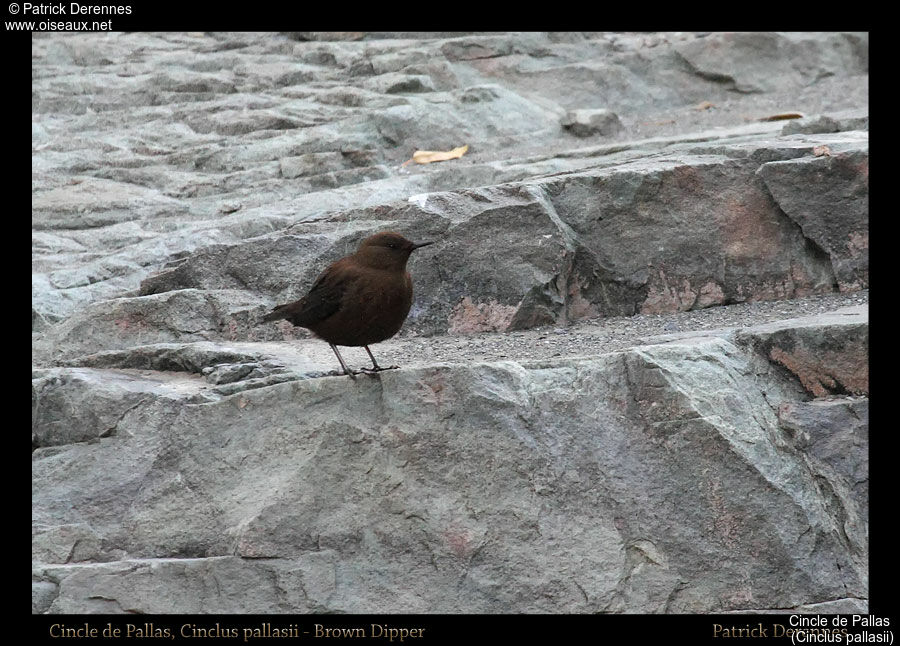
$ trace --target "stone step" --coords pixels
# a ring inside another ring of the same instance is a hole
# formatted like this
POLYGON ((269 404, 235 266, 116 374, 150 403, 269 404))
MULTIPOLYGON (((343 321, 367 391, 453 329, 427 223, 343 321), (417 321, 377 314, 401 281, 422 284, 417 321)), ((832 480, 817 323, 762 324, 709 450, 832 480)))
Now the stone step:
MULTIPOLYGON (((808 372, 787 373, 782 356, 844 354, 830 362, 858 377, 868 364, 867 307, 754 326, 657 337, 607 354, 565 358, 417 365, 358 379, 299 376, 266 385, 234 381, 232 394, 201 377, 210 362, 258 360, 277 348, 256 343, 217 350, 213 344, 147 347, 141 351, 150 368, 112 368, 134 362, 134 355, 106 354, 82 359, 97 366, 37 370, 33 384, 33 525, 38 607, 49 612, 160 611, 148 599, 178 598, 223 567, 259 582, 245 603, 261 608, 288 590, 314 586, 290 605, 295 611, 359 612, 392 611, 416 612, 438 607, 458 612, 726 612, 755 609, 762 597, 783 608, 866 594, 868 400, 860 394, 815 392, 817 405, 809 405, 808 372), (100 430, 92 439, 76 431, 100 430)), ((193 603, 207 611, 228 612, 230 594, 206 591, 193 603)))

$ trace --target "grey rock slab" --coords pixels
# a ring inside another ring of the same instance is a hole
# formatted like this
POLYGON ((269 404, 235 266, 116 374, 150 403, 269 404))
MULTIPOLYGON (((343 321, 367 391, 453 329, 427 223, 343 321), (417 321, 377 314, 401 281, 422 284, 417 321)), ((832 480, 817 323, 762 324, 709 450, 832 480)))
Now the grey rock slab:
POLYGON ((859 73, 868 71, 868 54, 865 34, 839 33, 765 33, 761 32, 714 34, 675 45, 675 49, 700 76, 724 84, 733 91, 745 93, 772 91, 784 87, 790 88, 813 84, 821 78, 854 70, 859 73))
POLYGON ((47 611, 58 593, 58 585, 48 580, 42 580, 38 574, 38 577, 32 581, 32 614, 42 614, 47 611))
POLYGON ((240 243, 207 248, 150 276, 141 283, 141 295, 161 294, 180 289, 249 289, 255 292, 268 292, 276 288, 297 290, 296 284, 310 284, 327 265, 343 256, 353 252, 363 236, 360 232, 364 225, 350 223, 339 228, 319 233, 321 227, 311 226, 290 228, 277 234, 260 236, 240 243), (297 235, 305 228, 308 235, 297 235))
POLYGON ((473 102, 445 93, 434 96, 407 95, 405 104, 374 111, 369 118, 371 126, 381 137, 384 145, 411 153, 416 150, 448 150, 460 145, 527 133, 546 138, 558 129, 558 116, 556 112, 524 98, 504 88, 497 88, 495 100, 473 102))
POLYGON ((33 560, 44 563, 64 563, 102 560, 102 548, 99 536, 89 526, 75 524, 51 526, 36 526, 33 538, 32 555, 33 560))
POLYGON ((835 280, 841 290, 859 289, 868 286, 869 213, 868 200, 868 174, 869 168, 868 145, 863 148, 851 151, 830 153, 815 157, 765 163, 757 171, 781 209, 798 224, 808 240, 828 255, 834 268, 835 280))
MULTIPOLYGON (((833 290, 833 269, 824 252, 808 240, 791 220, 784 217, 753 173, 759 167, 755 161, 696 155, 680 157, 675 155, 648 161, 632 161, 517 183, 531 193, 564 235, 568 257, 559 264, 556 290, 543 284, 531 288, 554 303, 546 305, 550 318, 563 321, 600 312, 609 315, 680 310, 750 300, 798 296, 833 290), (766 240, 765 249, 753 242, 766 240)), ((509 300, 500 304, 523 308, 525 304, 509 300)), ((784 155, 796 156, 791 142, 784 155)), ((431 204, 439 204, 441 196, 431 195, 431 204)), ((769 148, 773 144, 760 142, 758 150, 769 148)), ((469 300, 478 305, 477 294, 469 294, 469 300)), ((864 257, 859 265, 868 266, 864 257)))
POLYGON ((848 514, 848 522, 858 519, 860 524, 867 527, 869 514, 869 480, 868 449, 869 403, 868 398, 856 397, 840 397, 782 404, 778 412, 780 424, 792 435, 797 446, 819 465, 820 470, 828 473, 828 480, 835 489, 836 496, 850 499, 842 504, 846 507, 851 507, 855 513, 848 514))
MULTIPOLYGON (((505 330, 575 320, 583 317, 687 310, 744 301, 802 296, 834 290, 834 262, 820 246, 811 242, 794 220, 786 217, 755 173, 768 166, 749 156, 693 155, 687 152, 645 160, 638 159, 483 188, 411 195, 407 202, 360 208, 310 224, 299 224, 285 231, 207 250, 143 281, 142 294, 175 289, 251 289, 274 295, 273 300, 298 298, 328 262, 353 251, 359 239, 378 230, 397 229, 411 237, 438 240, 439 244, 414 256, 410 264, 419 296, 407 325, 421 333, 505 330), (493 247, 481 249, 472 245, 474 240, 491 240, 493 247), (326 233, 325 222, 338 220, 337 232, 326 233)), ((808 154, 816 142, 785 141, 783 150, 767 140, 759 143, 734 144, 757 150, 771 150, 764 160, 808 154)), ((854 259, 860 271, 867 271, 867 253, 854 259)), ((859 137, 847 141, 847 146, 860 146, 859 137)), ((828 168, 825 177, 840 171, 828 168)))
POLYGON ((69 185, 52 189, 32 197, 32 227, 38 229, 76 229, 94 227, 163 214, 183 212, 187 210, 186 204, 150 189, 96 178, 83 178, 69 185))
MULTIPOLYGON (((762 165, 768 162, 787 161, 798 159, 815 157, 818 150, 826 149, 834 153, 856 153, 868 150, 868 134, 863 132, 849 131, 850 132, 817 133, 813 136, 799 136, 741 137, 737 135, 719 140, 712 140, 707 144, 688 144, 687 148, 695 153, 724 155, 729 157, 748 158, 758 161, 762 165)), ((677 144, 672 149, 686 148, 677 144)))
POLYGON ((479 60, 471 64, 477 71, 477 75, 455 70, 462 79, 469 84, 498 82, 563 113, 568 110, 596 107, 599 99, 602 106, 611 110, 620 116, 642 114, 674 105, 683 106, 694 98, 698 102, 709 96, 708 83, 704 81, 698 83, 696 77, 684 70, 684 64, 671 52, 655 55, 643 52, 634 56, 611 57, 593 53, 574 60, 550 56, 541 59, 520 55, 479 60))
POLYGON ((575 261, 568 279, 575 300, 585 301, 604 314, 625 314, 683 310, 746 300, 785 298, 832 290, 831 264, 807 244, 798 227, 780 212, 760 181, 754 181, 755 163, 712 156, 652 160, 546 179, 542 186, 560 219, 572 229, 575 261))
POLYGON ((124 350, 115 350, 80 356, 70 360, 61 362, 64 366, 103 369, 133 369, 147 371, 172 371, 202 374, 220 367, 247 365, 269 366, 275 356, 286 366, 302 371, 311 367, 307 354, 294 345, 276 344, 261 342, 224 344, 207 342, 188 343, 165 343, 131 347, 124 350))
POLYGON ((869 118, 867 110, 846 110, 833 113, 814 115, 801 119, 791 121, 783 127, 782 134, 814 134, 858 130, 868 131, 869 118))
POLYGON ((219 229, 184 229, 166 234, 139 229, 130 233, 117 229, 119 225, 96 229, 91 237, 67 233, 66 238, 76 242, 83 241, 85 254, 36 253, 33 257, 32 292, 32 305, 44 326, 64 320, 74 312, 92 303, 135 293, 146 276, 160 266, 201 249, 235 239, 229 229, 227 220, 221 219, 219 229), (86 252, 91 247, 95 252, 86 252))
MULTIPOLYGON (((304 577, 309 578, 311 574, 298 564, 284 570, 276 565, 226 556, 215 558, 196 558, 129 560, 90 565, 46 566, 38 570, 39 582, 56 582, 56 596, 47 611, 53 614, 104 614, 141 613, 160 614, 183 613, 203 614, 216 613, 229 614, 287 612, 311 612, 317 609, 315 602, 308 602, 303 587, 304 577), (165 598, 158 595, 160 590, 165 590, 165 598)), ((321 588, 321 583, 313 583, 311 589, 321 588)))
MULTIPOLYGON (((247 571, 254 597, 241 611, 303 610, 303 599, 277 601, 279 582, 251 570, 318 555, 336 575, 323 606, 329 611, 454 612, 706 612, 744 609, 761 597, 781 608, 865 593, 865 559, 858 535, 844 535, 807 463, 783 435, 770 401, 789 398, 791 392, 761 379, 754 358, 722 338, 637 347, 611 355, 573 360, 434 366, 382 373, 377 379, 326 378, 295 381, 247 391, 212 402, 183 405, 176 418, 124 420, 131 432, 99 441, 35 452, 34 464, 36 516, 42 524, 86 524, 104 544, 141 559, 226 557, 247 571), (107 476, 99 481, 84 464, 107 464, 107 476), (111 494, 107 483, 121 478, 130 474, 111 494), (355 405, 345 406, 349 388, 355 405)), ((61 590, 52 609, 101 608, 91 598, 110 598, 126 609, 149 607, 150 599, 176 598, 184 582, 172 582, 162 569, 139 588, 100 575, 103 569, 49 569, 43 580, 57 580, 61 590)), ((191 607, 207 613, 229 607, 230 592, 219 590, 191 607)))
POLYGON ((603 135, 608 136, 617 134, 624 129, 618 117, 614 111, 603 109, 581 109, 567 112, 561 123, 564 129, 579 137, 586 137, 594 135, 603 135))
POLYGON ((736 342, 751 348, 779 367, 811 395, 817 397, 833 395, 869 395, 869 354, 868 305, 860 305, 841 309, 825 315, 766 324, 739 331, 735 336, 736 342))
POLYGON ((212 290, 182 289, 159 294, 115 299, 91 304, 64 321, 50 328, 35 346, 35 356, 40 360, 65 360, 77 356, 147 344, 209 340, 215 338, 232 340, 250 333, 269 302, 245 290, 212 290))
POLYGON ((32 448, 37 448, 93 440, 116 435, 121 421, 138 408, 154 402, 164 403, 197 396, 196 381, 178 376, 166 376, 161 371, 149 378, 134 371, 99 371, 76 368, 50 368, 34 371, 32 378, 32 448))
POLYGON ((435 91, 434 84, 430 76, 418 74, 407 74, 395 72, 388 72, 372 77, 366 81, 367 88, 381 94, 400 94, 424 92, 431 92, 435 91))

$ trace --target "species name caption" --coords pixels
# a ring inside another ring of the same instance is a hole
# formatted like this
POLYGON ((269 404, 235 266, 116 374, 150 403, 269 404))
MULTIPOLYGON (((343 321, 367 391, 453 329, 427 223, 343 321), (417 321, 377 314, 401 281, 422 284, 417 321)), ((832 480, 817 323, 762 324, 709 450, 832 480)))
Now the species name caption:
POLYGON ((241 639, 246 642, 252 639, 283 638, 304 639, 369 639, 401 643, 405 641, 424 637, 425 628, 399 627, 378 623, 372 623, 359 626, 327 627, 317 623, 303 628, 299 624, 275 625, 265 622, 253 627, 245 626, 237 627, 225 625, 217 622, 213 625, 190 623, 182 624, 177 630, 170 626, 160 626, 153 623, 115 625, 108 623, 101 627, 84 622, 79 624, 53 623, 48 630, 51 638, 134 638, 139 639, 214 638, 241 639))
POLYGON ((748 639, 787 638, 794 644, 842 643, 851 644, 893 644, 893 633, 890 628, 890 618, 871 615, 790 615, 788 622, 777 622, 766 625, 762 622, 751 624, 727 625, 717 623, 713 624, 713 638, 726 640, 733 639, 748 639))

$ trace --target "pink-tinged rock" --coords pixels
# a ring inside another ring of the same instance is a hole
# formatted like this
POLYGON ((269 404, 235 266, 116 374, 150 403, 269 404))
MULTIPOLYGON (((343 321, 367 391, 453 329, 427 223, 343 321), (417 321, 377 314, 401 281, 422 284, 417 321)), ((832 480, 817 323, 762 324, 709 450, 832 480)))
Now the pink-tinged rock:
POLYGON ((836 283, 842 292, 868 288, 869 269, 868 148, 859 150, 762 164, 758 173, 780 208, 799 227, 811 246, 826 254, 832 264, 836 283))
POLYGON ((784 321, 749 328, 738 333, 737 340, 755 349, 769 360, 786 370, 813 397, 824 397, 837 394, 868 395, 869 387, 868 352, 868 305, 845 308, 828 314, 784 321))
POLYGON ((450 315, 448 330, 449 334, 467 334, 494 331, 505 331, 509 326, 517 310, 515 306, 504 305, 497 302, 474 303, 467 295, 455 306, 450 315))

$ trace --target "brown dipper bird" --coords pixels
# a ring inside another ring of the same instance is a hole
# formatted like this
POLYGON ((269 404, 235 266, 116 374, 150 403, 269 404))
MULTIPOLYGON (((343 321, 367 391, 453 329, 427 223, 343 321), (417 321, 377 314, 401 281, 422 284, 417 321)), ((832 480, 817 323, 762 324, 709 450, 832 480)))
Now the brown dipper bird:
POLYGON ((317 336, 329 343, 345 373, 354 379, 356 373, 349 369, 337 349, 336 345, 365 347, 373 363, 373 369, 364 368, 358 372, 373 373, 398 367, 380 368, 368 346, 392 337, 399 331, 407 316, 412 303, 412 282, 406 264, 412 251, 434 242, 414 243, 395 232, 382 232, 364 239, 356 252, 333 263, 320 274, 306 296, 297 301, 279 306, 262 318, 266 322, 284 318, 296 326, 308 328, 317 336))

